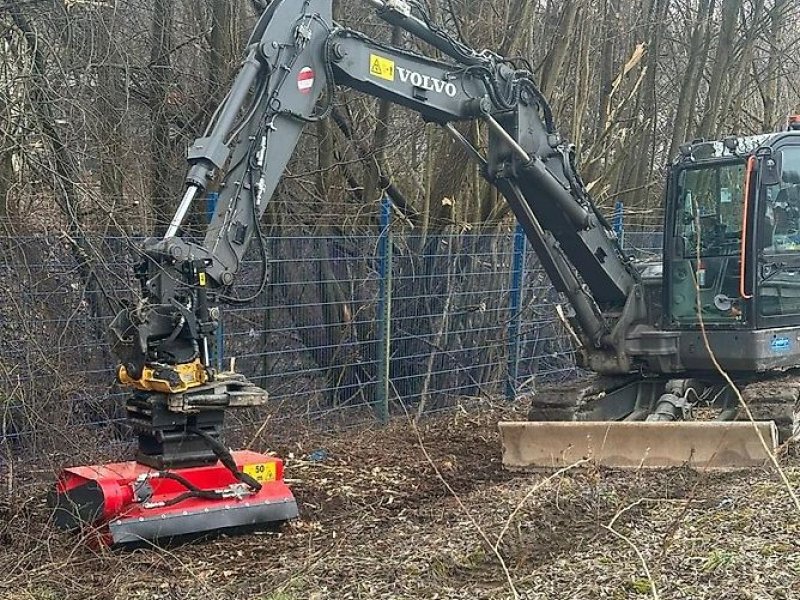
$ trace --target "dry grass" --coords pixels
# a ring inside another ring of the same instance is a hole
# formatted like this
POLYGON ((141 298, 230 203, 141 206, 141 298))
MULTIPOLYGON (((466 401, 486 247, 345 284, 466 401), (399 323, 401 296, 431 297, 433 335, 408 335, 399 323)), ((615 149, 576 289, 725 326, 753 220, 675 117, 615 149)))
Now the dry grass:
MULTIPOLYGON (((365 429, 332 435, 302 432, 280 450, 295 457, 287 462, 303 517, 279 533, 225 538, 163 550, 93 551, 69 536, 52 532, 41 498, 45 483, 33 485, 13 498, 0 499, 0 599, 228 599, 293 600, 321 598, 512 598, 512 592, 497 557, 476 526, 492 541, 507 527, 497 548, 521 599, 634 599, 651 597, 654 588, 663 599, 791 599, 800 597, 800 519, 780 481, 768 469, 737 474, 702 475, 682 469, 659 473, 624 473, 594 470, 566 473, 542 485, 545 477, 504 473, 500 466, 495 410, 478 414, 450 413, 427 421, 419 431, 427 453, 460 502, 446 489, 421 450, 415 430, 399 420, 384 430, 365 429), (319 463, 304 459, 317 448, 326 448, 329 458, 319 463)), ((800 485, 800 465, 787 459, 787 472, 794 486, 800 485)))

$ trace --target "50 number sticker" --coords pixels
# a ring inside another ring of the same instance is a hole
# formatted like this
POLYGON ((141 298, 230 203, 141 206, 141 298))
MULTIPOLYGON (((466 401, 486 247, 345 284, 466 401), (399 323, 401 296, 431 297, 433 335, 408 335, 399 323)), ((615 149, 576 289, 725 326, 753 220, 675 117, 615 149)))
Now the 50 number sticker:
POLYGON ((276 468, 276 464, 272 462, 270 463, 261 463, 245 465, 243 468, 244 473, 251 476, 260 483, 275 481, 277 477, 276 468))

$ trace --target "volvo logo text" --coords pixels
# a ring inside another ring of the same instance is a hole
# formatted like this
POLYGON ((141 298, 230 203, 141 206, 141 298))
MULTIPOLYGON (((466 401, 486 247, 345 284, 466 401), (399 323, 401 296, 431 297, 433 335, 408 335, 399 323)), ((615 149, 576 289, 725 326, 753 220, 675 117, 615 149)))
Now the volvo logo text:
POLYGON ((410 82, 413 86, 438 93, 443 93, 452 98, 457 96, 458 90, 455 84, 438 79, 399 67, 397 69, 401 82, 407 83, 410 82))

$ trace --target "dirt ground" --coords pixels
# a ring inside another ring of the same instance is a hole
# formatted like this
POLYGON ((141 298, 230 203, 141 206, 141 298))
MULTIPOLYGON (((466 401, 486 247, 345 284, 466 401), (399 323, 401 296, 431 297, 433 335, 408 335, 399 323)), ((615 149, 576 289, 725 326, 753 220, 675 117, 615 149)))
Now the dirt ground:
MULTIPOLYGON (((276 532, 217 539, 165 549, 92 550, 73 536, 54 532, 42 499, 45 488, 27 488, 23 497, 0 499, 0 599, 199 599, 310 600, 327 598, 526 599, 800 599, 800 517, 779 477, 769 470, 709 475, 682 469, 656 473, 585 470, 554 476, 508 473, 501 468, 496 421, 509 416, 489 407, 479 411, 452 411, 426 420, 418 429, 402 418, 385 428, 365 427, 335 434, 297 432, 294 443, 276 449, 287 457, 287 471, 300 505, 301 519, 276 532)), ((800 460, 784 459, 793 486, 800 491, 800 460)))

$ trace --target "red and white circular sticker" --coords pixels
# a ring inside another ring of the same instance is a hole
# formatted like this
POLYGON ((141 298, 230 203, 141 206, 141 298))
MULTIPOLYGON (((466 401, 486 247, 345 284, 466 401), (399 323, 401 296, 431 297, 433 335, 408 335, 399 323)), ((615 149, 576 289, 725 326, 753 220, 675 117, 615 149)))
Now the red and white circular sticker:
POLYGON ((305 67, 298 73, 297 83, 299 91, 304 94, 309 94, 314 86, 315 76, 314 70, 310 67, 305 67))

